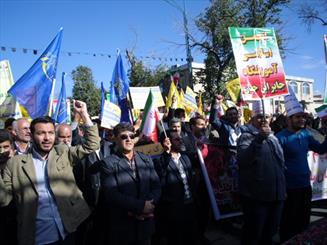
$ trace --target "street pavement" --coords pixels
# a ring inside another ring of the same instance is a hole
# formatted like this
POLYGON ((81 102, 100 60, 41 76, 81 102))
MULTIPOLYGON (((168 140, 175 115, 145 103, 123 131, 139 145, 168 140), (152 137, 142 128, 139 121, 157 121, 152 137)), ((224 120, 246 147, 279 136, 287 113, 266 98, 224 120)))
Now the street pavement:
MULTIPOLYGON (((227 218, 227 219, 216 221, 211 221, 208 227, 206 234, 205 234, 209 241, 211 245, 239 245, 240 243, 242 224, 242 215, 237 217, 227 218)), ((311 222, 314 222, 322 218, 327 217, 327 200, 322 200, 320 201, 316 201, 312 202, 311 218, 311 222)), ((278 241, 278 236, 276 236, 276 240, 278 241)))

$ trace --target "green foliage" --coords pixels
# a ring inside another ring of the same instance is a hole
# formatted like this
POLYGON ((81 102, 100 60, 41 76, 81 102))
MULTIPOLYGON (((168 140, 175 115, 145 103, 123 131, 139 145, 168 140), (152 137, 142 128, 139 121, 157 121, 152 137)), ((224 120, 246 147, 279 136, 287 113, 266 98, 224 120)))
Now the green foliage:
POLYGON ((167 73, 168 68, 166 66, 162 65, 157 66, 153 69, 151 69, 145 66, 142 61, 137 60, 134 55, 130 52, 127 52, 130 64, 131 64, 131 68, 128 72, 128 74, 130 81, 130 86, 158 86, 160 81, 164 78, 167 73))
POLYGON ((73 97, 74 99, 84 101, 87 105, 88 111, 91 117, 92 116, 97 116, 99 115, 101 99, 101 93, 100 89, 96 87, 95 82, 93 78, 92 71, 91 69, 85 66, 84 66, 79 65, 75 70, 73 70, 71 74, 74 81, 73 92, 73 97))
MULTIPOLYGON (((224 95, 228 94, 223 83, 237 77, 234 58, 228 30, 228 27, 265 27, 270 26, 279 27, 282 23, 280 17, 282 7, 289 3, 290 0, 240 0, 236 1, 228 0, 212 0, 210 6, 200 15, 196 21, 197 28, 205 35, 201 42, 194 41, 191 47, 197 47, 207 55, 205 60, 206 68, 204 71, 204 77, 203 81, 206 93, 203 97, 211 99, 214 94, 219 93, 224 95)), ((279 33, 279 29, 276 30, 279 43, 279 49, 283 48, 282 36, 279 33)))

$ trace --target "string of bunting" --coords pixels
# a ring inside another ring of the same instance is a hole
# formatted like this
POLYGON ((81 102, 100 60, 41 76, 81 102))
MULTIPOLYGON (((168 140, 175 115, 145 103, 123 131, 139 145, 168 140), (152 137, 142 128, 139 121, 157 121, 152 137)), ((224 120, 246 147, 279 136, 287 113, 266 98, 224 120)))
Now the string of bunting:
MULTIPOLYGON (((60 54, 65 54, 69 56, 82 55, 97 57, 117 58, 116 57, 116 56, 111 54, 105 53, 100 53, 82 52, 62 51, 61 50, 60 54)), ((22 51, 24 54, 31 53, 34 55, 36 55, 41 52, 43 50, 26 48, 21 48, 9 47, 1 46, 0 48, 0 52, 10 52, 10 51, 14 53, 18 51, 22 51)), ((177 61, 186 61, 186 58, 168 57, 146 56, 140 56, 137 58, 142 59, 149 59, 161 61, 166 61, 170 62, 177 61)))

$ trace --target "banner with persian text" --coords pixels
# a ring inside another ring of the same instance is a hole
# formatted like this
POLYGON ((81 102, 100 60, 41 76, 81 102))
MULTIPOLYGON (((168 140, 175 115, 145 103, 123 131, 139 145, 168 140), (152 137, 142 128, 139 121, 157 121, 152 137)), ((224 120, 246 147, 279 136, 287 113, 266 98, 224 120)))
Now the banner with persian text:
POLYGON ((285 75, 282 63, 274 30, 273 28, 243 28, 229 27, 229 32, 232 44, 238 75, 240 80, 241 90, 243 100, 257 100, 261 98, 268 98, 288 94, 288 90, 285 78, 285 75))

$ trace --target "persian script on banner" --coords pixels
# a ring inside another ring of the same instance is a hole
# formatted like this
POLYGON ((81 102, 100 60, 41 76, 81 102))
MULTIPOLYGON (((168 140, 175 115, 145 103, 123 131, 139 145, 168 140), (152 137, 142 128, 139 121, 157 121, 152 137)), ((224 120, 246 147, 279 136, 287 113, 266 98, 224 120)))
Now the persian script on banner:
POLYGON ((243 28, 229 27, 229 32, 231 40, 239 78, 241 87, 242 98, 245 100, 256 100, 262 98, 268 98, 288 94, 288 89, 286 84, 285 75, 275 35, 274 28, 243 28))

